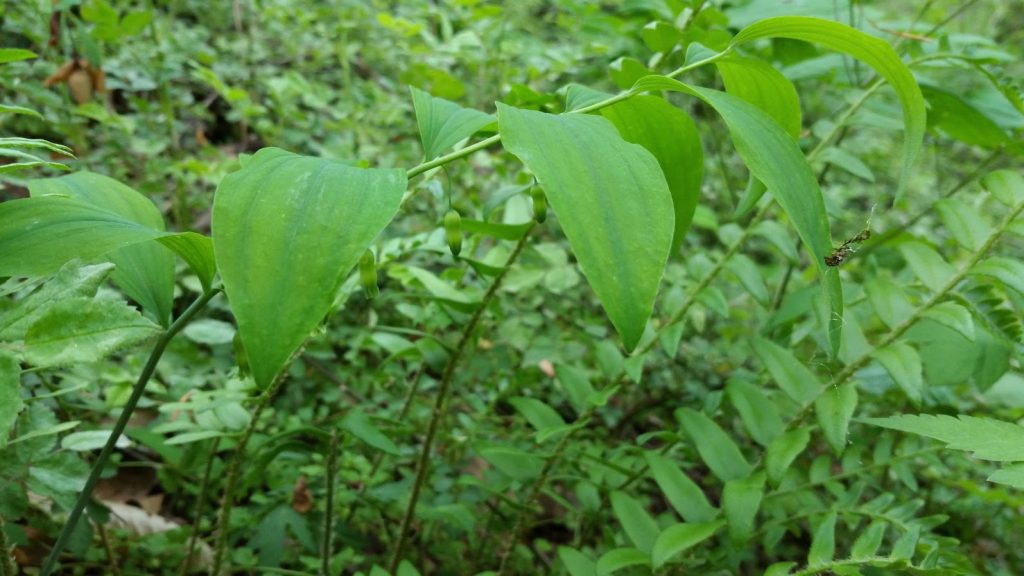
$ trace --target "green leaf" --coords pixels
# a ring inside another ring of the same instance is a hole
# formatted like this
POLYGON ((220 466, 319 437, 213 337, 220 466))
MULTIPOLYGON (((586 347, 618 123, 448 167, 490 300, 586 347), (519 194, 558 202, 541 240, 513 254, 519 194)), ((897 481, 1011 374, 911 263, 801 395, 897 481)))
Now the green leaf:
POLYGON ((835 527, 837 516, 836 512, 832 511, 824 518, 815 530, 812 539, 807 561, 809 567, 819 566, 827 563, 831 561, 835 554, 835 527))
POLYGON ((756 386, 746 381, 734 378, 727 382, 726 391, 730 400, 740 414, 744 424, 753 439, 760 444, 767 447, 774 439, 783 432, 784 426, 775 404, 756 386))
POLYGON ((991 227, 977 210, 963 201, 956 198, 946 198, 937 201, 934 206, 945 226, 958 244, 971 251, 978 251, 992 233, 991 227))
POLYGON ((217 271, 212 240, 208 237, 195 232, 184 232, 162 237, 158 241, 173 251, 187 263, 196 275, 205 291, 210 290, 217 271))
POLYGON ((33 52, 28 50, 15 48, 0 48, 0 64, 35 58, 38 56, 33 52))
POLYGON ((761 272, 761 268, 750 258, 742 254, 736 254, 726 262, 726 268, 733 274, 734 274, 743 286, 758 303, 762 305, 767 305, 771 298, 761 272))
POLYGON ((583 272, 620 335, 627 350, 633 350, 644 332, 670 251, 674 226, 672 197, 656 159, 641 146, 624 142, 609 121, 600 117, 574 114, 558 116, 514 108, 498 103, 502 139, 507 149, 521 159, 536 176, 556 214, 583 272))
POLYGON ((714 521, 716 522, 699 523, 693 524, 687 523, 670 526, 660 533, 653 547, 651 555, 652 567, 657 569, 678 555, 712 536, 724 525, 724 521, 714 521))
POLYGON ((469 219, 461 219, 461 227, 464 232, 468 234, 479 234, 489 236, 495 238, 514 241, 521 239, 533 226, 532 222, 520 224, 501 224, 469 219))
POLYGON ((353 409, 348 412, 340 423, 341 428, 368 445, 382 452, 393 455, 401 455, 400 450, 394 442, 379 430, 365 413, 358 409, 353 409))
POLYGON ((924 312, 923 316, 955 330, 972 342, 975 338, 975 329, 973 319, 970 312, 964 307, 953 302, 942 302, 930 308, 924 312))
POLYGON ((714 422, 702 413, 689 408, 680 408, 675 414, 687 434, 694 442, 701 457, 711 470, 720 480, 727 481, 747 477, 753 469, 730 437, 714 422))
POLYGON ((600 557, 597 563, 597 572, 598 576, 606 576, 612 574, 621 569, 636 566, 646 566, 650 565, 650 555, 643 551, 633 548, 618 548, 605 553, 600 557))
POLYGON ((875 351, 873 356, 886 370, 893 379, 907 394, 915 404, 919 405, 922 399, 922 391, 924 386, 922 361, 915 348, 903 342, 896 342, 886 347, 875 351))
POLYGON ((755 352, 780 388, 793 400, 801 405, 806 404, 817 398, 823 386, 814 374, 805 366, 788 350, 766 339, 756 337, 751 339, 751 344, 755 352))
POLYGON ((160 327, 140 315, 134 308, 116 300, 101 300, 78 297, 63 300, 48 308, 29 328, 25 338, 25 359, 35 366, 52 366, 83 362, 93 362, 121 349, 153 338, 161 332, 160 327))
POLYGON ((218 187, 214 200, 212 222, 214 253, 257 386, 267 388, 329 310, 340 284, 374 239, 396 214, 407 183, 402 170, 359 169, 328 160, 296 155, 279 149, 269 148, 258 151, 242 169, 225 177, 218 187))
POLYGON ((764 494, 764 487, 765 475, 761 472, 746 478, 731 480, 725 483, 722 495, 722 506, 727 520, 730 538, 734 542, 741 542, 750 538, 754 533, 756 516, 759 510, 764 494))
POLYGON ((871 169, 858 157, 840 148, 832 146, 827 148, 814 158, 818 161, 830 163, 842 169, 871 183, 875 183, 875 176, 871 169))
POLYGON ((763 575, 764 576, 785 576, 789 575, 791 570, 798 564, 792 561, 776 562, 767 568, 763 575))
POLYGON ((662 492, 681 517, 688 522, 699 523, 709 522, 718 515, 718 510, 711 505, 703 492, 696 483, 692 480, 676 465, 666 458, 654 452, 646 452, 645 457, 648 463, 651 473, 662 492))
MULTIPOLYGON (((116 267, 111 278, 126 294, 139 303, 152 318, 165 327, 170 323, 174 283, 174 255, 165 247, 153 241, 122 247, 105 255, 116 267)), ((115 214, 127 220, 154 230, 163 231, 165 227, 162 215, 152 202, 131 188, 111 178, 98 174, 84 171, 57 178, 30 181, 28 185, 32 197, 42 197, 50 195, 67 196, 115 214)))
POLYGON ((495 117, 477 110, 464 108, 453 102, 433 96, 426 92, 410 86, 414 106, 424 152, 424 160, 430 161, 460 141, 471 136, 484 127, 495 122, 495 117))
POLYGON ((846 447, 849 424, 856 408, 858 397, 856 386, 852 381, 839 386, 827 389, 815 402, 815 410, 818 422, 826 439, 837 454, 842 454, 846 447))
POLYGON ((23 340, 28 327, 52 306, 66 299, 78 297, 90 297, 96 294, 97 290, 114 269, 113 265, 108 263, 86 266, 77 261, 72 261, 63 266, 53 278, 48 281, 40 288, 11 308, 0 312, 0 340, 23 340))
POLYGON ((843 311, 842 294, 837 271, 826 266, 825 258, 832 250, 830 227, 822 195, 817 179, 797 143, 772 118, 755 106, 737 97, 715 90, 687 85, 672 79, 660 76, 648 76, 638 81, 633 87, 633 91, 654 90, 670 90, 683 92, 697 97, 715 109, 726 123, 737 151, 754 177, 765 185, 789 216, 798 234, 809 250, 821 275, 825 294, 829 301, 830 317, 828 332, 833 354, 837 351, 840 342, 843 311))
MULTIPOLYGON (((88 451, 100 449, 107 443, 113 430, 90 430, 88 431, 81 431, 72 433, 62 438, 60 444, 62 449, 73 451, 88 451)), ((115 443, 118 448, 124 448, 130 446, 130 441, 122 434, 115 443)))
POLYGON ((624 140, 643 146, 656 158, 668 184, 674 206, 675 224, 670 255, 676 254, 690 226, 699 197, 703 175, 703 153, 700 137, 695 123, 689 115, 659 97, 640 95, 602 109, 601 114, 613 123, 624 140))
POLYGON ((865 282, 864 289, 872 306, 879 317, 888 327, 895 327, 911 316, 914 309, 902 287, 891 280, 881 276, 876 276, 865 282))
POLYGON ((936 292, 940 291, 956 272, 954 268, 941 257, 932 247, 920 242, 913 241, 904 243, 899 246, 900 252, 922 283, 931 290, 936 292))
POLYGON ((24 403, 21 390, 20 379, 21 370, 17 359, 12 355, 0 349, 0 450, 7 446, 7 440, 20 412, 24 407, 24 403))
MULTIPOLYGON (((895 200, 899 201, 907 188, 912 168, 921 147, 926 127, 927 118, 924 99, 913 75, 893 48, 885 41, 834 21, 800 16, 783 16, 756 21, 740 31, 731 42, 735 46, 764 38, 787 38, 805 41, 847 54, 869 65, 894 88, 900 100, 904 118, 905 134, 901 174, 895 200)), ((776 191, 770 184, 769 189, 776 191)))
POLYGON ((855 559, 867 558, 875 555, 882 543, 887 527, 887 522, 880 520, 874 520, 857 538, 854 542, 851 548, 851 557, 855 559))
POLYGON ((729 56, 715 61, 727 92, 746 101, 762 110, 778 123, 792 138, 798 139, 801 129, 801 106, 795 86, 784 76, 769 64, 757 59, 735 56, 729 56))
POLYGON ((913 557, 915 553, 918 541, 920 537, 920 525, 916 524, 912 524, 906 532, 894 543, 891 555, 894 558, 907 560, 909 562, 913 557))
POLYGON ((575 410, 579 413, 585 410, 588 406, 588 399, 594 395, 595 391, 591 383, 584 370, 575 366, 568 364, 559 364, 556 369, 557 376, 557 380, 564 390, 575 410))
POLYGON ((616 517, 622 525, 628 537, 637 548, 645 552, 650 553, 654 546, 660 531, 656 522, 638 502, 630 496, 623 492, 612 492, 610 500, 616 517))
POLYGON ((1019 465, 1009 467, 996 471, 987 477, 987 481, 1008 485, 1020 489, 1024 489, 1024 466, 1019 465))
POLYGON ((1008 141, 1009 137, 996 123, 958 95, 930 85, 921 85, 921 90, 928 104, 928 122, 953 138, 971 145, 991 149, 1008 141))
POLYGON ((810 431, 805 427, 789 431, 775 438, 766 450, 765 459, 765 468, 769 481, 776 486, 780 483, 789 467, 806 448, 810 440, 810 431))
POLYGON ((563 546, 558 546, 558 557, 565 566, 570 576, 595 576, 597 572, 596 563, 581 552, 571 548, 563 546))
POLYGON ((543 463, 539 457, 513 447, 504 445, 483 445, 477 447, 477 452, 488 462, 504 474, 516 480, 524 481, 537 477, 543 468, 543 463))
POLYGON ((984 176, 981 180, 983 187, 987 190, 1002 203, 1007 206, 1014 206, 1024 201, 1024 176, 1013 170, 1004 169, 994 171, 984 176))
POLYGON ((539 432, 549 429, 565 426, 565 423, 561 416, 551 407, 540 400, 534 398, 524 397, 515 397, 509 399, 509 403, 539 432))
POLYGON ((971 274, 982 275, 994 278, 1011 288, 1020 294, 1024 296, 1024 262, 1007 257, 995 256, 988 259, 974 266, 970 271, 971 274))
POLYGON ((957 416, 920 414, 920 415, 903 414, 886 418, 867 418, 865 422, 879 426, 925 436, 946 443, 950 449, 961 450, 973 452, 974 457, 985 460, 1002 461, 1024 461, 1024 427, 1012 423, 991 419, 961 415, 957 416))

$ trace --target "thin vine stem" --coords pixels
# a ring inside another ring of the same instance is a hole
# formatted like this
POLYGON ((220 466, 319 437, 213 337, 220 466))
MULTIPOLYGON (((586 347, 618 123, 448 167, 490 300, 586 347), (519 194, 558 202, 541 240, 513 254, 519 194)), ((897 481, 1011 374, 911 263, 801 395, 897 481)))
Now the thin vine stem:
POLYGON ((214 288, 203 293, 178 317, 158 339, 110 435, 93 465, 88 478, 40 572, 40 576, 49 576, 56 566, 62 552, 76 527, 98 481, 115 447, 117 440, 121 437, 159 362, 167 346, 180 330, 184 328, 199 311, 203 309, 214 296, 220 292, 220 288, 214 288))
POLYGON ((332 428, 325 464, 326 488, 325 507, 321 552, 322 559, 320 572, 321 576, 329 576, 330 572, 330 561, 332 556, 333 544, 334 496, 336 478, 337 456, 340 434, 332 428))
POLYGON ((395 573, 402 558, 402 554, 422 488, 428 474, 433 442, 445 411, 445 406, 459 362, 486 309, 494 298, 506 275, 527 244, 534 224, 523 234, 502 270, 492 283, 478 307, 464 328, 455 349, 450 355, 443 374, 433 408, 426 435, 419 455, 412 490, 402 520, 389 564, 390 573, 395 573))
POLYGON ((194 558, 196 547, 198 543, 200 522, 206 503, 213 466, 216 460, 216 456, 221 439, 218 437, 213 440, 211 444, 210 452, 203 475, 194 512, 194 518, 189 539, 185 560, 179 568, 178 575, 182 576, 190 570, 194 558))
POLYGON ((255 431, 261 414, 270 404, 285 379, 285 372, 283 369, 271 384, 258 398, 249 423, 235 448, 228 466, 222 498, 218 516, 218 531, 212 569, 210 573, 214 576, 220 576, 229 572, 229 563, 225 563, 225 557, 230 529, 230 515, 234 502, 234 493, 241 471, 242 463, 247 445, 255 431))

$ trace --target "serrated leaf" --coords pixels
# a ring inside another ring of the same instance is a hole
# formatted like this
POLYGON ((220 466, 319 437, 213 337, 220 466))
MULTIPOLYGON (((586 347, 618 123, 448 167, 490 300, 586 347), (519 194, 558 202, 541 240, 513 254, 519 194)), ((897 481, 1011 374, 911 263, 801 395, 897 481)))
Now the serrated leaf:
POLYGON ((817 397, 823 386, 814 374, 805 366, 789 351, 766 339, 756 337, 751 339, 751 344, 755 352, 779 387, 793 400, 800 404, 809 403, 817 397))
POLYGON ((884 418, 870 418, 863 420, 870 424, 920 435, 935 439, 947 444, 948 448, 972 452, 975 457, 985 460, 1002 461, 1024 461, 1024 427, 1012 423, 991 419, 961 415, 957 416, 920 414, 916 415, 905 414, 884 418))
MULTIPOLYGON (((130 297, 139 303, 146 312, 158 323, 166 327, 170 322, 174 283, 174 260, 172 252, 156 242, 145 242, 119 248, 106 254, 106 258, 117 266, 110 278, 130 297)), ((154 230, 164 231, 165 225, 161 214, 152 201, 118 181, 100 174, 84 171, 57 178, 31 180, 28 185, 32 197, 43 197, 53 195, 70 197, 110 212, 130 221, 154 230)))
POLYGON ((0 450, 6 446, 11 431, 24 405, 21 389, 20 378, 21 370, 17 359, 12 355, 0 349, 0 450))
POLYGON ((738 379, 732 379, 727 383, 726 390, 730 400, 739 412, 745 426, 754 440, 763 446, 767 446, 779 435, 783 432, 784 426, 775 404, 756 386, 746 381, 738 379))
POLYGON ((494 117, 478 110, 464 108, 451 101, 436 97, 414 87, 410 86, 415 111, 426 162, 432 160, 457 143, 496 121, 494 117))
POLYGON ((683 92, 697 97, 715 109, 726 123, 736 149, 754 177, 765 185, 785 211, 811 254, 822 279, 822 287, 830 309, 828 332, 833 354, 839 350, 843 312, 842 293, 837 270, 826 266, 825 258, 832 250, 830 226, 821 191, 814 173, 796 142, 772 118, 755 106, 730 94, 707 88, 687 85, 673 79, 661 76, 649 76, 639 80, 633 87, 633 91, 666 90, 683 92))
POLYGON ((815 530, 809 551, 807 561, 809 567, 819 566, 828 563, 833 559, 835 552, 835 527, 837 516, 835 511, 832 511, 824 518, 815 530))
POLYGON ((661 98, 641 95, 602 109, 601 114, 613 123, 624 140, 643 146, 655 157, 664 175, 672 196, 675 218, 673 237, 670 255, 676 254, 690 226, 699 197, 703 175, 703 152, 700 137, 696 125, 690 116, 661 98))
POLYGON ((583 272, 629 351, 637 345, 649 319, 671 246, 674 227, 672 196, 656 159, 644 147, 623 141, 609 121, 601 117, 573 114, 553 115, 513 108, 499 103, 499 118, 503 143, 510 152, 520 158, 536 176, 556 214, 583 272))
POLYGON ((806 428, 800 428, 789 431, 775 438, 772 443, 768 446, 765 457, 765 468, 770 482, 774 485, 779 485, 786 471, 793 462, 806 448, 810 440, 810 431, 806 428))
POLYGON ((826 439, 837 454, 842 454, 845 449, 850 421, 855 411, 858 399, 857 389, 855 383, 849 382, 840 386, 828 388, 815 402, 815 410, 818 422, 826 439))
POLYGON ((667 528, 660 533, 651 552, 652 566, 655 570, 671 560, 678 555, 712 536, 724 525, 724 521, 715 521, 716 522, 698 523, 693 524, 687 523, 674 525, 667 528))
POLYGON ((805 41, 848 54, 869 65, 892 86, 900 100, 904 118, 905 132, 901 173, 895 199, 898 203, 907 188, 914 163, 921 147, 926 127, 927 116, 924 99, 913 75, 890 44, 885 41, 835 21, 799 16, 782 16, 759 20, 742 29, 732 40, 733 47, 763 38, 787 38, 805 41))
POLYGON ((28 329, 25 339, 25 359, 35 366, 52 366, 83 362, 93 362, 121 349, 156 337, 161 331, 160 327, 142 316, 132 307, 116 300, 99 300, 83 298, 71 298, 60 302, 49 308, 28 329))
POLYGON ((916 405, 920 405, 924 385, 922 361, 915 348, 903 342, 896 342, 886 347, 875 351, 873 356, 886 370, 893 379, 907 394, 916 405))
POLYGON ((407 183, 404 171, 354 168, 334 161, 296 155, 280 149, 268 148, 258 151, 241 170, 228 175, 219 184, 214 200, 212 223, 214 250, 223 282, 257 386, 267 388, 329 310, 339 285, 371 243, 396 214, 407 183))
POLYGON ((688 436, 693 440, 701 457, 711 470, 720 480, 727 481, 747 477, 753 469, 733 440, 714 422, 702 413, 689 408, 681 408, 676 411, 676 416, 688 436))
POLYGON ((65 299, 77 297, 91 297, 113 270, 113 265, 108 263, 84 266, 80 262, 72 261, 63 266, 53 278, 48 281, 40 288, 11 308, 0 312, 0 339, 11 340, 23 340, 28 327, 35 321, 51 306, 65 299))
POLYGON ((645 552, 650 553, 660 532, 657 523, 637 501, 624 492, 612 492, 610 499, 615 516, 623 527, 631 542, 639 549, 645 552))
POLYGON ((676 465, 666 458, 654 452, 646 452, 645 457, 647 461, 652 475, 662 492, 679 515, 688 522, 697 523, 709 522, 718 515, 718 510, 712 506, 699 486, 692 480, 676 465))

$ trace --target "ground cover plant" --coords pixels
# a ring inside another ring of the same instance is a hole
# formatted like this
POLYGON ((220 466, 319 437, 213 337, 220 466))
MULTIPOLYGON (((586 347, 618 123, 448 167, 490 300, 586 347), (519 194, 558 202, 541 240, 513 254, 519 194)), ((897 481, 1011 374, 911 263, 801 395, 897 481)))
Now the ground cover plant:
POLYGON ((0 7, 0 462, 0 574, 766 574, 1017 574, 1024 571, 1024 373, 1024 194, 1021 12, 1005 1, 891 3, 664 0, 524 2, 238 1, 227 3, 33 0, 0 7))

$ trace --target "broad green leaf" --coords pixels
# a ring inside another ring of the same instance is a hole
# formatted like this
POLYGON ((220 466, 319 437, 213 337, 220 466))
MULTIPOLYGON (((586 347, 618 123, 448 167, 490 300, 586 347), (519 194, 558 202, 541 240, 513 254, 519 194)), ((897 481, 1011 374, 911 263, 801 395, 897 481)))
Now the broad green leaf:
POLYGON ((874 520, 857 538, 854 542, 851 548, 851 557, 857 559, 870 557, 875 555, 882 543, 887 527, 887 522, 880 520, 874 520))
POLYGON ((595 576, 597 572, 596 563, 581 552, 565 546, 560 546, 558 549, 558 556, 568 572, 572 576, 595 576))
POLYGON ((24 403, 21 390, 20 379, 21 370, 17 359, 7 352, 0 350, 0 450, 7 445, 7 440, 20 412, 24 407, 24 403))
POLYGON ((410 86, 414 106, 424 152, 424 160, 430 161, 463 139, 467 138, 486 126, 495 122, 495 117, 477 110, 464 108, 453 102, 433 96, 426 92, 410 86))
POLYGON ((498 108, 503 143, 509 151, 519 157, 535 175, 543 188, 583 272, 620 335, 627 350, 633 350, 644 332, 670 251, 674 227, 672 196, 656 159, 644 147, 623 141, 609 121, 601 117, 577 114, 553 115, 513 108, 499 103, 498 108))
POLYGON ((935 202, 935 207, 946 228, 958 244, 971 251, 978 251, 992 233, 991 227, 977 210, 965 202, 956 198, 946 198, 935 202))
POLYGON ((755 519, 764 495, 764 487, 765 477, 764 473, 757 473, 745 478, 731 480, 725 483, 722 495, 722 506, 727 521, 730 539, 736 542, 745 541, 753 535, 755 528, 755 519))
POLYGON ((348 412, 340 423, 341 428, 368 445, 387 454, 399 455, 400 451, 393 441, 381 432, 367 415, 359 409, 353 409, 348 412))
MULTIPOLYGON (((894 88, 900 101, 904 116, 905 132, 901 174, 895 200, 899 201, 907 188, 912 168, 921 147, 926 127, 926 112, 924 99, 913 75, 892 47, 885 41, 834 21, 800 16, 783 16, 756 21, 740 31, 731 41, 734 46, 764 38, 787 38, 805 41, 847 54, 869 65, 894 88)), ((769 184, 769 189, 775 193, 775 189, 769 184)))
POLYGON ((641 37, 648 48, 653 52, 669 52, 678 44, 681 39, 680 31, 675 26, 668 22, 659 20, 648 23, 641 31, 641 37))
POLYGON ((634 499, 624 492, 612 492, 610 499, 615 516, 623 527, 631 542, 639 549, 645 552, 650 553, 658 536, 660 531, 657 524, 644 508, 634 499))
POLYGON ((643 146, 655 157, 661 168, 671 192, 675 217, 675 225, 670 255, 676 254, 690 226, 699 197, 703 175, 703 152, 700 138, 696 125, 689 115, 659 97, 639 95, 601 110, 601 114, 613 123, 624 140, 643 146))
POLYGON ((570 112, 595 104, 610 97, 609 93, 593 89, 589 87, 571 82, 566 88, 565 105, 565 111, 570 112))
POLYGON ((625 57, 621 57, 613 61, 609 66, 609 73, 614 83, 621 89, 627 89, 640 78, 650 74, 651 72, 644 64, 635 58, 625 57))
POLYGON ((994 171, 984 176, 981 180, 982 186, 1002 203, 1007 206, 1014 206, 1024 201, 1024 177, 1018 172, 1007 169, 994 171))
POLYGON ((715 109, 726 123, 737 151, 743 159, 753 177, 763 183, 790 217, 798 234, 810 252, 822 278, 823 288, 830 310, 828 333, 833 355, 837 352, 840 343, 843 312, 842 294, 837 270, 826 266, 825 258, 832 250, 830 227, 822 195, 817 179, 797 143, 772 118, 755 106, 737 97, 715 90, 687 85, 672 79, 660 76, 647 76, 634 85, 633 91, 654 90, 669 90, 683 92, 697 97, 715 109))
POLYGON ((729 56, 715 61, 727 92, 746 101, 762 110, 778 123, 792 138, 798 139, 801 129, 801 109, 800 102, 795 86, 784 76, 769 64, 761 60, 736 56, 729 56))
POLYGON ((214 250, 223 282, 257 385, 266 389, 327 313, 340 284, 370 244, 396 214, 407 182, 402 170, 361 169, 322 159, 297 155, 271 147, 257 152, 242 169, 223 178, 215 195, 212 220, 214 250))
POLYGON ((685 474, 676 464, 664 457, 654 452, 646 452, 645 457, 648 463, 651 473, 662 492, 669 502, 684 520, 691 523, 698 523, 709 522, 718 515, 718 510, 712 506, 699 486, 685 474))
MULTIPOLYGON (((115 283, 161 325, 167 326, 170 322, 174 283, 174 256, 166 247, 154 242, 146 242, 120 248, 105 255, 116 267, 111 277, 115 283)), ((32 197, 62 195, 79 200, 151 229, 163 231, 165 227, 162 215, 152 201, 122 183, 103 175, 84 171, 57 178, 30 181, 28 186, 32 197)))
POLYGON ((968 310, 962 306, 953 302, 946 301, 938 304, 930 308, 924 312, 923 316, 955 330, 970 341, 975 340, 975 330, 973 318, 968 310))
POLYGON ((974 266, 970 271, 971 274, 988 276, 996 279, 1020 294, 1024 296, 1024 263, 1019 260, 1006 257, 996 256, 988 259, 974 266))
POLYGON ((756 386, 746 381, 738 379, 732 379, 727 383, 726 391, 732 404, 739 412, 745 426, 754 440, 763 446, 767 446, 779 435, 783 432, 784 426, 775 404, 756 386))
POLYGON ((769 481, 776 486, 780 483, 786 472, 795 459, 805 450, 810 440, 810 431, 804 427, 789 431, 775 438, 768 447, 765 454, 765 468, 769 481))
POLYGON ((603 554, 599 559, 597 563, 597 572, 598 576, 606 576, 614 573, 621 569, 636 566, 646 566, 650 565, 650 555, 646 552, 633 548, 617 548, 603 554))
POLYGON ((16 48, 0 48, 0 64, 35 58, 38 56, 35 53, 29 50, 16 48))
POLYGON ((0 312, 0 340, 23 340, 26 331, 49 307, 66 299, 77 297, 90 297, 95 295, 97 290, 114 269, 113 265, 108 263, 84 266, 79 261, 72 261, 63 266, 56 275, 27 297, 19 301, 17 305, 0 312))
POLYGON ((815 375, 788 350, 766 339, 756 337, 751 339, 751 344, 755 352, 779 387, 793 400, 800 404, 806 404, 814 400, 818 395, 823 387, 815 375))
POLYGON ((902 255, 921 282, 931 290, 936 292, 940 291, 956 272, 952 265, 946 262, 932 247, 920 242, 914 241, 901 244, 899 248, 902 255))
POLYGON ((920 404, 922 399, 923 381, 923 366, 920 357, 915 348, 903 342, 897 342, 874 352, 874 357, 886 370, 893 379, 907 394, 915 404, 920 404))
POLYGON ((826 390, 815 402, 815 410, 818 422, 826 439, 837 454, 842 454, 846 447, 849 424, 856 408, 858 397, 856 386, 852 381, 837 387, 832 387, 826 390))
POLYGON ((195 232, 183 232, 159 238, 159 242, 173 251, 187 263, 196 275, 205 291, 210 291, 217 270, 211 238, 195 232))
POLYGON ((1009 140, 1008 135, 992 120, 969 103, 953 93, 931 85, 921 85, 921 90, 928 104, 928 123, 953 138, 971 145, 991 149, 1001 145, 1009 140))
POLYGON ((714 422, 702 413, 689 408, 681 408, 676 411, 676 416, 686 433, 694 442, 701 457, 711 470, 720 480, 727 481, 747 477, 753 469, 731 438, 714 422))
POLYGON ((160 334, 160 327, 140 315, 136 309, 116 300, 101 300, 77 297, 63 300, 50 307, 29 327, 25 339, 25 357, 28 362, 37 366, 50 366, 95 361, 123 348, 140 343, 160 334))
POLYGON ((1020 465, 1008 467, 997 471, 987 477, 987 481, 1008 485, 1020 489, 1024 489, 1024 466, 1020 465))
POLYGON ((917 415, 904 414, 885 418, 867 418, 865 422, 879 426, 925 436, 946 443, 950 449, 969 451, 977 458, 985 460, 1002 461, 1024 461, 1024 427, 1009 422, 963 415, 956 416, 923 414, 917 415))
POLYGON ((723 521, 702 523, 687 523, 670 526, 660 533, 653 547, 651 555, 652 567, 657 569, 678 555, 712 536, 724 525, 723 521))
POLYGON ((822 565, 831 561, 835 554, 835 528, 837 516, 835 511, 832 511, 824 518, 815 530, 812 539, 807 561, 808 566, 812 567, 822 565))

